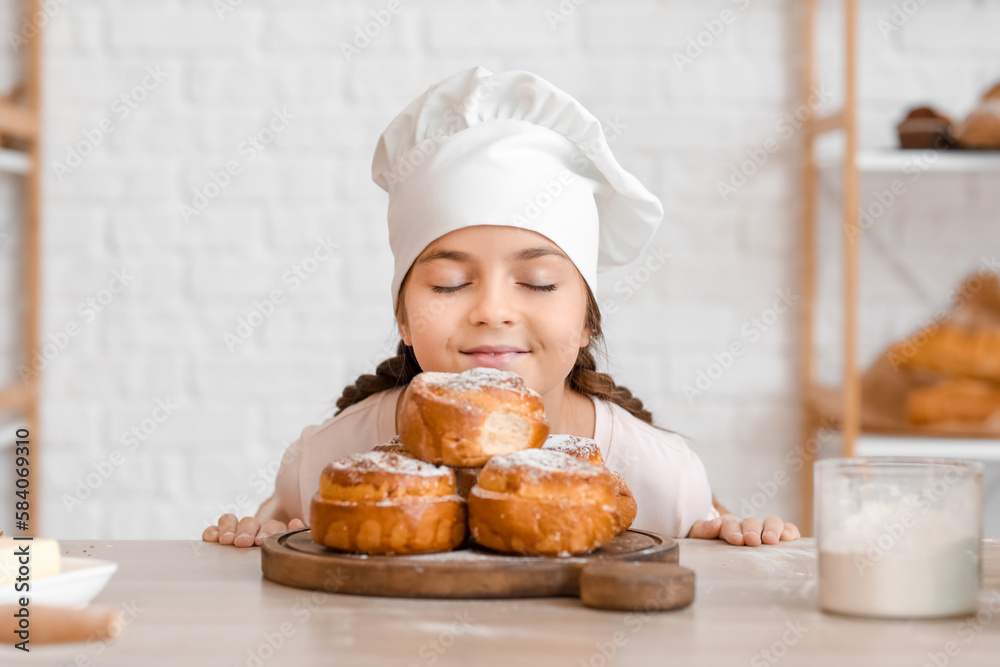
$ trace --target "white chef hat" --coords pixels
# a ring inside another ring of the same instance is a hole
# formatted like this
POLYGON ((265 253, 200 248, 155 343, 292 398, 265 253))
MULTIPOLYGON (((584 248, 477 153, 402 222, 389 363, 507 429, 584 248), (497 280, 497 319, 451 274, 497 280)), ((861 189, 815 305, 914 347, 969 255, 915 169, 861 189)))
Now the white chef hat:
POLYGON ((633 176, 619 165, 609 149, 601 123, 576 100, 541 77, 525 71, 492 72, 479 66, 460 71, 429 87, 392 120, 379 139, 372 162, 372 180, 389 194, 388 211, 389 241, 395 259, 391 289, 395 310, 403 277, 426 246, 450 231, 474 225, 502 225, 531 229, 550 239, 570 257, 595 295, 597 272, 634 262, 648 245, 663 216, 662 203, 633 176))

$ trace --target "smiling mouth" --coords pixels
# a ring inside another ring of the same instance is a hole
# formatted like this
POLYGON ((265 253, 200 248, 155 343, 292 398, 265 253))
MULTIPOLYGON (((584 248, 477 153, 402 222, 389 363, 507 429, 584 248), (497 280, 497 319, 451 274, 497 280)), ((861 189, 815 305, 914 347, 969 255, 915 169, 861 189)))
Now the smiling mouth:
POLYGON ((529 352, 523 351, 512 351, 490 352, 483 351, 481 352, 464 352, 465 356, 472 358, 477 363, 482 366, 489 366, 497 368, 507 368, 517 360, 529 352))

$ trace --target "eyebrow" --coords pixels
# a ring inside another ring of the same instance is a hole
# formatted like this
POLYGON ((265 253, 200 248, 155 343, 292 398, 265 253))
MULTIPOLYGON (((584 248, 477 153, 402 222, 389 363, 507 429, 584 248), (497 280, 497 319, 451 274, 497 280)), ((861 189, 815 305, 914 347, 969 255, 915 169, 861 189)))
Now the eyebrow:
MULTIPOLYGON (((516 262, 551 256, 570 261, 568 257, 560 250, 548 247, 533 247, 520 250, 508 256, 507 260, 516 262)), ((436 249, 427 253, 424 257, 417 261, 419 265, 442 259, 452 260, 458 262, 481 261, 481 257, 460 251, 443 249, 436 249)))

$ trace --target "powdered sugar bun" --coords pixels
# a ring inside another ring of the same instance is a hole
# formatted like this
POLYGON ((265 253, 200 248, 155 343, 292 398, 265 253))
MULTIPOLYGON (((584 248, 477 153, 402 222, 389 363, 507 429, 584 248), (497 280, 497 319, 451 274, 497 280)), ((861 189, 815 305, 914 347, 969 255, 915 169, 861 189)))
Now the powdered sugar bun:
POLYGON ((568 454, 579 460, 595 465, 604 465, 604 461, 598 444, 594 439, 566 434, 551 434, 541 449, 560 451, 568 454))
POLYGON ((452 550, 463 541, 466 533, 466 511, 464 499, 457 495, 455 475, 451 469, 388 451, 372 451, 331 461, 322 471, 319 488, 310 504, 310 530, 315 543, 350 552, 376 554, 407 554, 452 550))
POLYGON ((386 442, 375 446, 372 451, 388 452, 408 457, 413 458, 413 454, 408 451, 401 443, 398 434, 386 442))
POLYGON ((407 456, 385 451, 373 451, 353 455, 330 462, 321 473, 319 492, 325 499, 343 501, 362 501, 402 500, 408 497, 421 498, 454 495, 456 491, 454 472, 449 468, 435 465, 407 456))
POLYGON ((422 382, 430 386, 448 391, 459 392, 477 392, 489 388, 494 388, 515 391, 524 396, 532 396, 540 398, 539 394, 527 386, 517 373, 489 367, 476 367, 459 373, 435 372, 425 372, 420 374, 422 382))
POLYGON ((399 417, 399 440, 417 458, 434 463, 460 467, 475 467, 483 465, 492 456, 541 446, 548 434, 544 405, 539 394, 527 386, 521 377, 514 372, 478 366, 460 373, 423 372, 413 378, 402 396, 399 417))
POLYGON ((544 490, 556 495, 548 496, 554 498, 568 487, 577 491, 585 491, 579 488, 581 481, 591 490, 600 493, 601 484, 614 486, 613 478, 606 468, 589 464, 563 452, 547 449, 533 449, 492 457, 480 473, 478 483, 481 487, 496 491, 525 493, 535 496, 544 490))
POLYGON ((349 474, 361 474, 369 472, 385 472, 395 474, 441 477, 445 478, 452 474, 450 469, 425 462, 408 456, 404 456, 388 451, 373 451, 353 455, 332 461, 328 464, 327 469, 334 471, 345 471, 349 474))
MULTIPOLYGON (((594 439, 564 434, 550 435, 542 449, 549 450, 561 451, 592 465, 605 465, 597 443, 594 439)), ((637 504, 623 476, 616 472, 612 471, 616 484, 616 501, 618 524, 618 532, 622 532, 630 527, 637 513, 637 504)))
POLYGON ((499 551, 523 554, 564 556, 587 553, 611 540, 617 534, 618 520, 616 514, 616 479, 605 467, 588 464, 558 450, 533 449, 491 458, 483 468, 468 500, 470 533, 479 544, 499 551))

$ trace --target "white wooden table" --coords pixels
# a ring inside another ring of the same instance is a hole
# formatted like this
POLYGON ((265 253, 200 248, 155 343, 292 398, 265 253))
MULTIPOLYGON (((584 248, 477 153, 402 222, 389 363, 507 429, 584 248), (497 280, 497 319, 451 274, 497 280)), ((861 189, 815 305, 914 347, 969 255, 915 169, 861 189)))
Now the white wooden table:
POLYGON ((4 644, 0 649, 0 665, 120 665, 129 667, 207 665, 229 666, 320 665, 478 666, 489 665, 600 666, 605 665, 912 665, 960 665, 1000 665, 1000 541, 984 542, 984 577, 979 618, 914 621, 861 620, 819 612, 814 542, 805 539, 768 547, 733 547, 718 541, 680 540, 680 563, 694 569, 698 578, 695 604, 683 610, 644 615, 590 610, 571 598, 504 600, 413 600, 336 595, 284 587, 261 578, 260 551, 192 541, 63 541, 67 555, 117 560, 121 568, 94 602, 121 606, 129 623, 119 637, 109 642, 37 646, 27 655, 4 644))

